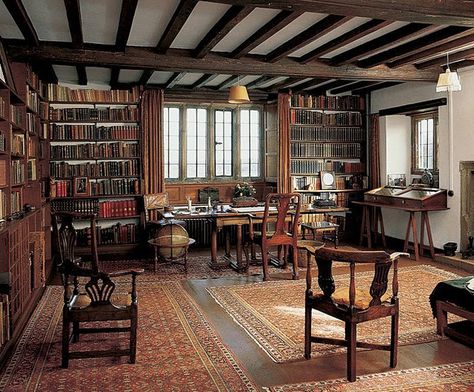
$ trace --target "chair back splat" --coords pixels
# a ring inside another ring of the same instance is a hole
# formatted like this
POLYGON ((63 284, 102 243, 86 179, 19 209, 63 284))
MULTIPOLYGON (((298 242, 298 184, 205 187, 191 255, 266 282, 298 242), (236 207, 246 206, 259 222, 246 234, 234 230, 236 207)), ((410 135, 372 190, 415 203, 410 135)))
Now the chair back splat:
POLYGON ((390 351, 390 366, 395 368, 397 361, 399 306, 398 293, 398 257, 410 255, 403 253, 395 253, 391 255, 383 251, 353 251, 336 249, 322 248, 316 252, 316 261, 318 268, 318 285, 323 293, 313 293, 310 264, 308 265, 307 272, 305 298, 305 356, 308 360, 311 356, 311 343, 335 344, 347 347, 347 377, 349 381, 356 381, 356 347, 385 350, 390 351), (357 341, 356 326, 360 323, 383 317, 391 317, 390 344, 379 344, 357 341), (336 339, 312 334, 312 309, 317 310, 343 321, 345 325, 345 339, 336 339), (344 262, 349 264, 350 273, 349 288, 345 285, 338 287, 332 273, 332 261, 344 262), (365 285, 356 279, 356 265, 372 266, 374 273, 370 285, 365 285), (391 293, 387 293, 388 287, 389 273, 393 264, 391 293))

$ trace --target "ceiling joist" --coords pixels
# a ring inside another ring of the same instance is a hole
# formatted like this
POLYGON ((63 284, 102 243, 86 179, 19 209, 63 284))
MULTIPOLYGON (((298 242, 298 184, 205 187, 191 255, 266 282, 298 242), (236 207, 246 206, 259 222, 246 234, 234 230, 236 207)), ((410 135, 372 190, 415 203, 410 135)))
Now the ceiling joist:
POLYGON ((122 0, 122 5, 118 29, 117 28, 116 40, 115 45, 117 50, 121 51, 125 50, 130 34, 132 25, 136 10, 138 2, 138 0, 122 0))

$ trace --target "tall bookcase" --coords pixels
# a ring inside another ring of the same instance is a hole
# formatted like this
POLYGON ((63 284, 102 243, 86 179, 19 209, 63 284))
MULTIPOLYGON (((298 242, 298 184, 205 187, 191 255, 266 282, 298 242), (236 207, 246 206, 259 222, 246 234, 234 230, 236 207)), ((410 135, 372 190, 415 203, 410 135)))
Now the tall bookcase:
POLYGON ((41 147, 42 124, 45 104, 41 94, 41 81, 28 65, 20 63, 13 63, 8 68, 9 75, 11 69, 11 81, 9 85, 0 80, 0 269, 0 359, 8 352, 31 313, 44 288, 49 266, 45 263, 48 252, 49 217, 47 201, 41 194, 41 177, 48 174, 42 170, 47 163, 40 153, 41 147))
POLYGON ((333 199, 339 207, 347 207, 352 193, 360 193, 367 181, 366 172, 366 129, 364 123, 365 104, 363 96, 316 96, 295 94, 290 97, 290 169, 292 178, 293 188, 303 195, 303 202, 307 204, 311 203, 316 199, 333 199))
MULTIPOLYGON (((139 90, 73 90, 63 86, 48 85, 50 138, 50 165, 52 210, 71 211, 98 214, 97 236, 99 253, 113 253, 131 251, 136 247, 140 216, 138 207, 142 194, 142 180, 143 176, 142 161, 141 132, 139 114, 139 90)), ((77 253, 90 252, 90 228, 78 226, 77 253)))

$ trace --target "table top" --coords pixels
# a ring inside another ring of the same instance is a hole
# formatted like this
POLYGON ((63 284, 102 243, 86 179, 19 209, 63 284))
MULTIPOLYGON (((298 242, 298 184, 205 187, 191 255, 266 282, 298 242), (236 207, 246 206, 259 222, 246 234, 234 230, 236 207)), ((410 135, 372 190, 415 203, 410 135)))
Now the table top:
POLYGON ((324 229, 335 228, 339 227, 339 225, 331 222, 325 221, 320 221, 318 222, 302 222, 301 225, 303 227, 311 229, 324 229))

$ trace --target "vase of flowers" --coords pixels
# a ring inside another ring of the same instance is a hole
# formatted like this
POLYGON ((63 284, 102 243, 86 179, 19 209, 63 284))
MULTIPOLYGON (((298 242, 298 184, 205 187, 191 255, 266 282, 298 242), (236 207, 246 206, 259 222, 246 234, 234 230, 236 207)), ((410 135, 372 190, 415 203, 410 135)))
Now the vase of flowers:
POLYGON ((241 183, 237 183, 234 189, 233 206, 236 207, 242 207, 255 206, 259 203, 253 196, 256 192, 255 188, 250 184, 246 182, 241 183))

